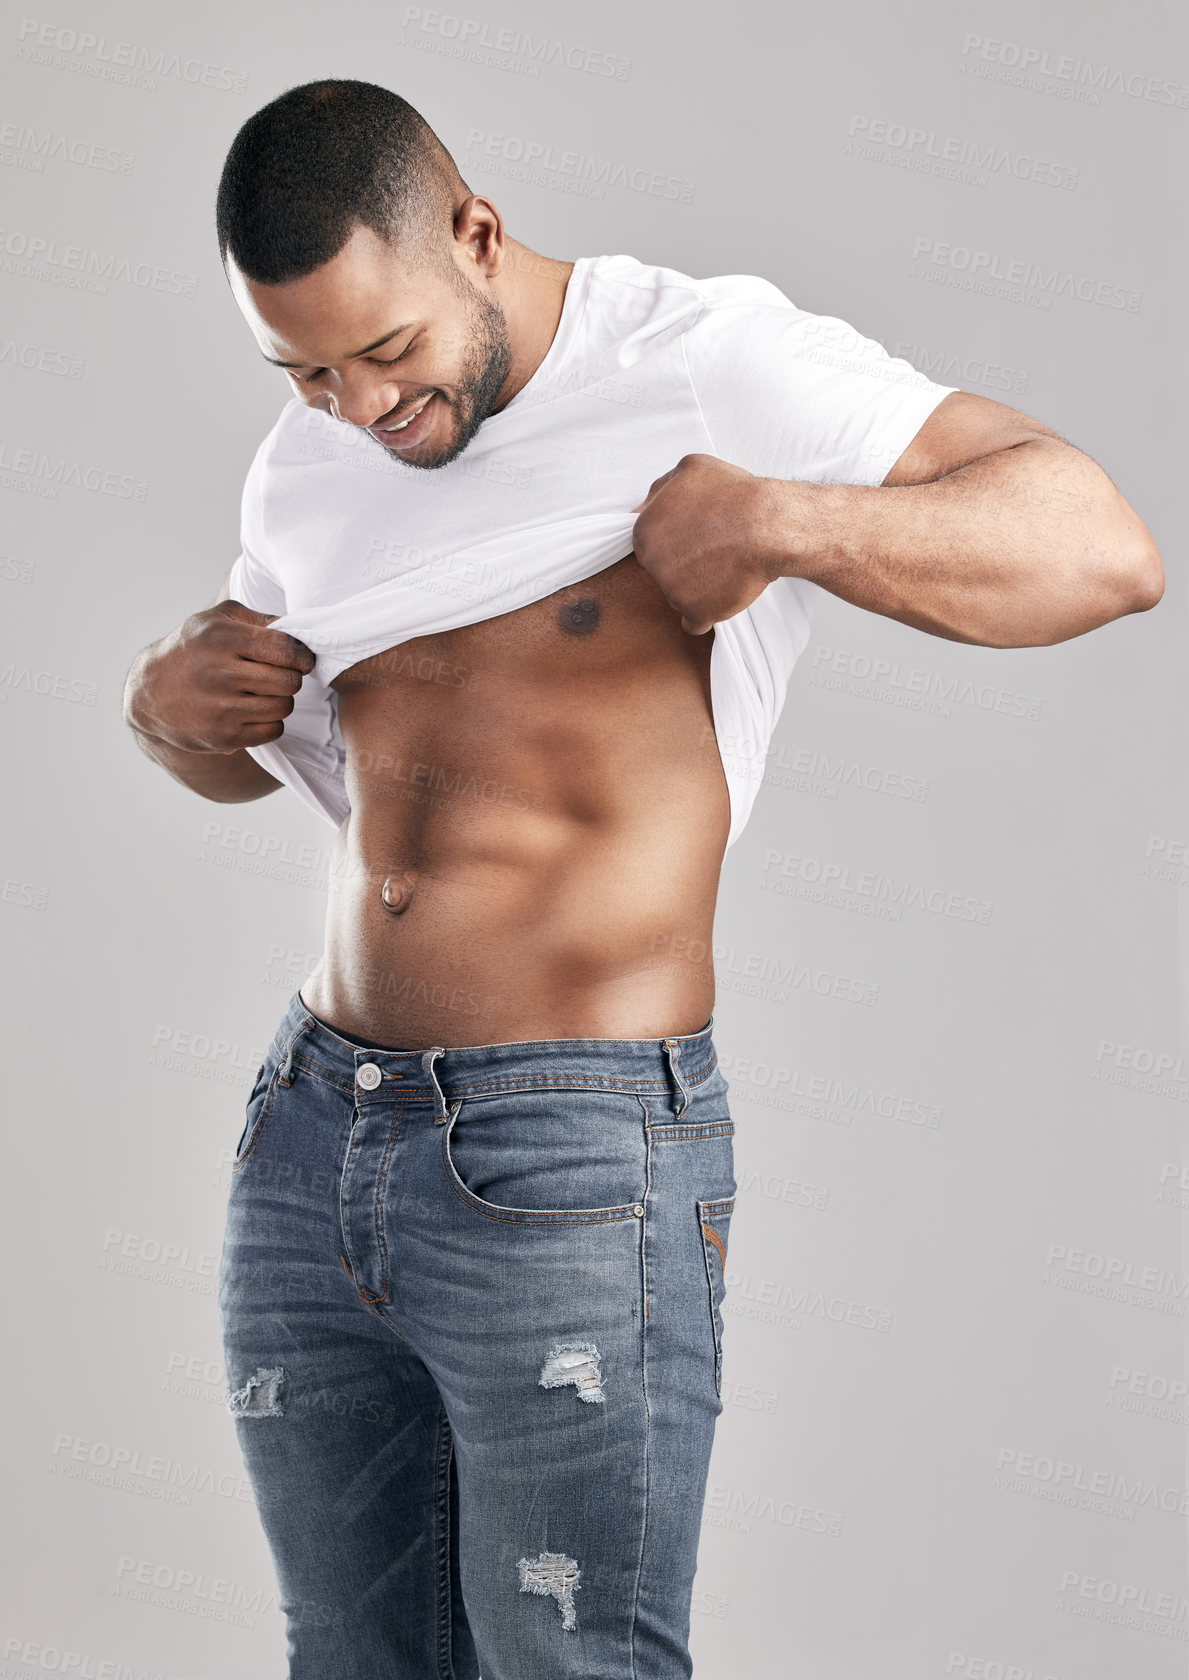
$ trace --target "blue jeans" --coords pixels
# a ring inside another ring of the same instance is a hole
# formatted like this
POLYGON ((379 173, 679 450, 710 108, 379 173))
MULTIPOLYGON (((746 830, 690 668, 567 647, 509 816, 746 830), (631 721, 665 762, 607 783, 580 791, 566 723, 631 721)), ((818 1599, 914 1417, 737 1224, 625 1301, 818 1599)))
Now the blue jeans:
POLYGON ((734 1193, 732 1123, 711 1029, 669 1039, 566 1039, 414 1051, 368 1046, 316 1019, 295 993, 251 1091, 234 1165, 218 1284, 230 1410, 278 1577, 292 1680, 676 1680, 690 1675, 689 1616, 710 1454, 721 1398, 723 1272, 734 1193))

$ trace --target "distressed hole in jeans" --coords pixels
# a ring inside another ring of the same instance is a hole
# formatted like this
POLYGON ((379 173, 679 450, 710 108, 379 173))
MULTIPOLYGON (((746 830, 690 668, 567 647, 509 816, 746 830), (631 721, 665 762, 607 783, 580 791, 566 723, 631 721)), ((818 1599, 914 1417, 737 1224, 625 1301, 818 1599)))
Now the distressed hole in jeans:
POLYGON ((579 1584, 580 1569, 576 1561, 562 1553, 542 1552, 534 1561, 521 1557, 518 1562, 521 1591, 553 1596, 557 1601, 562 1614, 563 1630, 575 1631, 576 1627, 576 1614, 573 1595, 579 1584))
POLYGON ((264 1418, 279 1417, 284 1415, 279 1399, 284 1376, 283 1367, 271 1368, 258 1368, 255 1376, 249 1379, 240 1389, 230 1392, 227 1397, 227 1408, 232 1415, 238 1417, 264 1418))
POLYGON ((605 1399, 601 1384, 600 1355, 595 1343, 584 1341, 560 1341, 554 1343, 541 1371, 538 1385, 549 1388, 575 1384, 579 1400, 591 1403, 602 1403, 605 1399))

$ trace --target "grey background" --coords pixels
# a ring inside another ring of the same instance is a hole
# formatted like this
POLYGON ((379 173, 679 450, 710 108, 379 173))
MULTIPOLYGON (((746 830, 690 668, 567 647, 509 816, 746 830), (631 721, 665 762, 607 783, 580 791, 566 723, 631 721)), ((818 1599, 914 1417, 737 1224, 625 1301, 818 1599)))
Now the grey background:
POLYGON ((330 829, 285 790, 248 807, 207 805, 140 757, 119 716, 122 679, 134 652, 211 599, 237 553, 241 478, 289 390, 260 360, 225 286, 213 237, 213 195, 223 155, 241 121, 283 88, 330 73, 382 80, 417 105, 521 241, 560 258, 622 251, 694 274, 765 274, 802 307, 843 318, 934 376, 1032 413, 1102 463, 1154 532, 1170 581, 1159 608, 1054 649, 989 651, 934 639, 827 599, 796 673, 751 826, 728 855, 717 924, 717 1035, 732 1083, 740 1191, 731 1239, 723 1411, 711 1475, 692 1624, 696 1672, 843 1680, 1086 1680, 1185 1673, 1186 1150, 1184 674, 1183 192, 1189 61, 1181 9, 1056 3, 686 7, 468 0, 465 12, 354 3, 341 10, 219 1, 197 8, 101 4, 3 24, 4 277, 0 699, 8 795, 0 862, 7 1130, 5 1465, 9 1486, 0 1675, 106 1672, 261 1680, 284 1673, 282 1617, 223 1396, 213 1280, 246 1087, 286 1000, 319 952, 330 829), (811 878, 831 865, 991 906, 982 922, 910 906, 894 921, 816 897, 811 878), (1134 311, 1034 289, 1015 299, 971 288, 965 251, 1140 294, 1134 311), (603 190, 579 196, 555 167, 527 179, 508 160, 532 144, 585 154, 603 190), (66 246, 85 247, 111 275, 98 289, 68 284, 66 246), (621 163, 629 181, 678 180, 675 198, 613 182, 621 163), (912 778, 920 799, 876 790, 886 778, 912 778))

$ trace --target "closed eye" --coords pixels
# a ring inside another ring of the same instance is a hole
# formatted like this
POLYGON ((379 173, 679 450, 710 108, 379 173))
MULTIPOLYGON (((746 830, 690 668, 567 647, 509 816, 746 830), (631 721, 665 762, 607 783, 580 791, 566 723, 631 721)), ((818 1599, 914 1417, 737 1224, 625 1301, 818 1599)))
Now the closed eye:
MULTIPOLYGON (((396 357, 387 360, 376 357, 366 358, 374 365, 386 367, 395 365, 407 355, 413 344, 411 344, 396 357)), ((323 368, 314 370, 310 375, 303 375, 295 372, 291 369, 287 370, 294 379, 302 383, 312 383, 322 377, 326 370, 323 368)))

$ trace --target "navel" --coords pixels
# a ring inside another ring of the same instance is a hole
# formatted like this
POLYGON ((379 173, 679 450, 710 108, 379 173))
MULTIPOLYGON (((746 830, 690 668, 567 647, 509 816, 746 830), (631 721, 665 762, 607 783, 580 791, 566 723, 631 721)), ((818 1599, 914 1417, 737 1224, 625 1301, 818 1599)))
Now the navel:
POLYGON ((598 602, 591 598, 586 598, 565 605, 560 608, 557 615, 558 627, 566 634, 581 636, 590 634, 598 627, 600 620, 600 608, 598 602))
POLYGON ((414 874, 407 872, 391 875, 386 878, 381 889, 381 900, 387 910, 394 915, 399 915, 407 909, 411 901, 415 882, 414 874))

